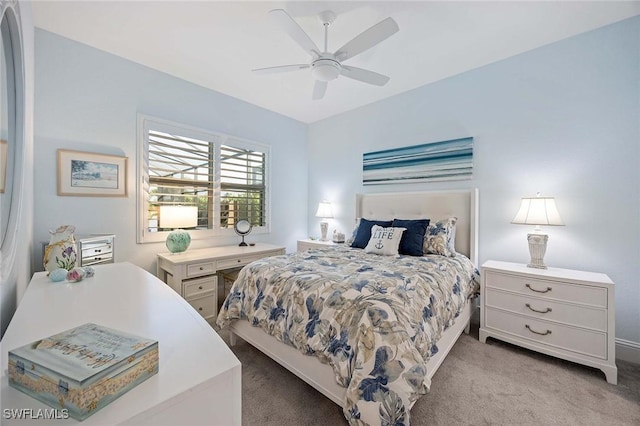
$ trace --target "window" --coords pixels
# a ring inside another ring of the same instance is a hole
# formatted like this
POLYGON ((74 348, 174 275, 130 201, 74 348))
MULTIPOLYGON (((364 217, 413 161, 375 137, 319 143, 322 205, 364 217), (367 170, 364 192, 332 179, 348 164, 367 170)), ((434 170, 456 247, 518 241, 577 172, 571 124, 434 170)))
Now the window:
POLYGON ((197 226, 190 229, 192 238, 203 238, 233 233, 233 227, 238 219, 248 219, 254 227, 253 232, 267 232, 269 207, 267 163, 270 149, 265 145, 218 133, 199 130, 140 115, 139 125, 138 199, 139 203, 138 242, 164 241, 170 228, 163 227, 162 206, 190 206, 192 211, 197 211, 197 226))

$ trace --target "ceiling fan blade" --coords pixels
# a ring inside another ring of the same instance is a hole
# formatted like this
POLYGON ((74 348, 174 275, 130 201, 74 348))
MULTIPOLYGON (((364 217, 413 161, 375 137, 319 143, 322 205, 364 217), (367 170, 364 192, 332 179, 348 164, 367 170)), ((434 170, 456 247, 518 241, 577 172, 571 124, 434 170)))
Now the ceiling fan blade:
POLYGON ((318 58, 320 55, 320 51, 313 41, 311 39, 293 19, 287 12, 282 9, 275 9, 270 11, 270 14, 273 20, 277 22, 293 40, 297 43, 308 53, 314 58, 318 58))
POLYGON ((346 77, 350 78, 370 84, 380 86, 384 86, 390 79, 390 77, 371 71, 355 67, 342 65, 342 69, 341 74, 346 77))
POLYGON ((270 67, 255 69, 251 71, 258 74, 268 74, 286 72, 293 71, 310 68, 310 64, 297 64, 293 65, 287 65, 270 67))
POLYGON ((325 94, 327 88, 328 82, 324 81, 316 80, 313 91, 312 99, 314 100, 318 100, 323 98, 325 94))
POLYGON ((389 17, 361 33, 335 52, 335 56, 339 61, 343 61, 363 52, 381 42, 397 32, 399 28, 396 22, 390 17, 389 17))

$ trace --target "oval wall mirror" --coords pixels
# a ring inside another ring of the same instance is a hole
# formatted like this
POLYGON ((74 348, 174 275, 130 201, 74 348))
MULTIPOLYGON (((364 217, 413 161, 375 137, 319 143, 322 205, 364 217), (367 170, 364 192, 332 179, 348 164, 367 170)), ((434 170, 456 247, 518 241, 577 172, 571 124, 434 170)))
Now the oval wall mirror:
POLYGON ((242 242, 238 245, 241 246, 247 246, 247 244, 244 240, 244 237, 250 233, 252 229, 252 225, 251 224, 248 220, 244 219, 239 219, 234 225, 234 229, 236 233, 242 237, 242 242))
POLYGON ((4 1, 2 11, 2 19, 0 23, 1 38, 0 49, 0 187, 0 249, 4 255, 3 270, 3 277, 9 273, 7 266, 12 265, 17 237, 13 231, 17 229, 17 222, 19 214, 21 181, 18 177, 21 173, 23 140, 24 134, 24 119, 23 115, 24 99, 23 69, 21 36, 18 21, 18 4, 4 1))

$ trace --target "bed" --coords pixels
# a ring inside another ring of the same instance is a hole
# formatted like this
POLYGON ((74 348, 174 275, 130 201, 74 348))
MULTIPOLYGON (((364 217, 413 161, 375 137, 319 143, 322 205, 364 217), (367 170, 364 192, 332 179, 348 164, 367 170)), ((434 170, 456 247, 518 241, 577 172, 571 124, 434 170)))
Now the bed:
MULTIPOLYGON (((479 288, 477 266, 477 189, 467 190, 397 193, 357 194, 356 199, 356 217, 389 221, 400 218, 409 220, 429 218, 432 222, 427 234, 443 223, 454 223, 450 252, 420 256, 371 254, 365 251, 374 250, 370 244, 366 250, 345 246, 316 249, 258 260, 243 268, 225 301, 218 317, 218 326, 229 328, 232 346, 238 336, 285 367, 343 408, 344 417, 352 424, 410 424, 410 408, 420 396, 429 390, 431 379, 462 332, 468 332, 474 296, 479 288)), ((370 229, 383 232, 398 230, 397 226, 370 229)))

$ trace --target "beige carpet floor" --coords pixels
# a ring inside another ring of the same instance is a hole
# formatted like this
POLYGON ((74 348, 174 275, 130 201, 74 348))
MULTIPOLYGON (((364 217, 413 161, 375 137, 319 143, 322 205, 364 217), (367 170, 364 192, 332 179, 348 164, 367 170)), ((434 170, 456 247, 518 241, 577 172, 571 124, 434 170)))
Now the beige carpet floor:
MULTIPOLYGON (((471 335, 462 335, 433 378, 431 391, 416 402, 411 412, 411 425, 584 425, 640 425, 640 365, 618 361, 619 378, 617 386, 609 385, 600 371, 530 351, 492 339, 486 344, 478 342, 478 325, 472 326, 471 335)), ((243 425, 249 426, 258 425, 298 426, 303 425, 346 425, 340 408, 301 380, 248 344, 241 341, 231 349, 242 363, 243 425)), ((228 343, 228 332, 218 331, 228 343)))

